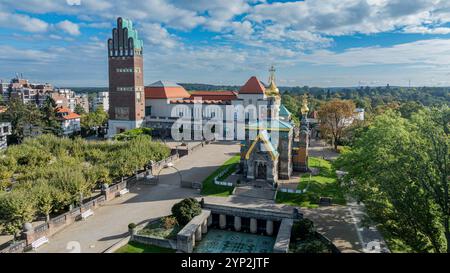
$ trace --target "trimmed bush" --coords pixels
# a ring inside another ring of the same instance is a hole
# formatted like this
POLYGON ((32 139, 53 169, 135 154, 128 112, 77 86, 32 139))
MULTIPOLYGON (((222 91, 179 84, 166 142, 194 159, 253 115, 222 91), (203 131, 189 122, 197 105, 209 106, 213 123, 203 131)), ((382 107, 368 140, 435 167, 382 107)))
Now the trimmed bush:
POLYGON ((293 225, 292 231, 293 237, 298 239, 303 240, 310 236, 314 235, 315 231, 314 224, 311 220, 307 219, 301 219, 293 225))
POLYGON ((184 226, 196 216, 200 214, 202 210, 200 204, 196 199, 192 198, 187 198, 176 204, 172 207, 172 213, 175 217, 180 226, 184 226))
POLYGON ((136 228, 138 226, 134 223, 130 223, 128 226, 129 229, 131 230, 136 228))
POLYGON ((162 225, 165 229, 171 229, 178 224, 176 218, 172 216, 166 216, 168 217, 164 217, 161 219, 162 225))
POLYGON ((297 245, 296 250, 295 248, 294 253, 331 253, 331 252, 328 245, 327 245, 321 241, 315 238, 311 238, 297 245))

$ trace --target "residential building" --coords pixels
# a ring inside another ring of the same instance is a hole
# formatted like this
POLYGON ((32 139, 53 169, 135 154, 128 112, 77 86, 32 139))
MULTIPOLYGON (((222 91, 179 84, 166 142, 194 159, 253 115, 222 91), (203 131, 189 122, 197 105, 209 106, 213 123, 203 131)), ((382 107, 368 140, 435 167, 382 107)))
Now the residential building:
POLYGON ((55 101, 58 107, 68 108, 69 109, 73 112, 75 111, 77 105, 79 105, 83 108, 85 112, 89 112, 89 105, 88 96, 84 94, 82 95, 77 95, 73 90, 69 89, 57 89, 50 93, 49 92, 49 96, 51 96, 55 101))
POLYGON ((75 134, 81 132, 81 116, 71 111, 70 109, 61 107, 57 109, 57 117, 61 124, 61 128, 63 133, 63 135, 67 136, 75 134))
POLYGON ((0 150, 8 148, 7 147, 7 136, 10 135, 11 135, 12 131, 11 123, 7 122, 0 122, 0 150))
POLYGON ((84 94, 78 95, 73 91, 69 89, 58 89, 47 83, 45 84, 35 84, 31 83, 27 80, 18 76, 11 80, 9 84, 3 83, 0 84, 0 93, 3 97, 3 101, 7 102, 13 98, 21 100, 24 103, 34 103, 38 106, 42 106, 47 98, 48 97, 52 97, 55 101, 58 107, 67 108, 74 112, 76 105, 81 105, 87 113, 89 110, 89 105, 88 96, 84 94))
POLYGON ((109 112, 109 92, 98 92, 96 97, 93 102, 93 110, 96 111, 100 106, 103 107, 104 111, 109 112))

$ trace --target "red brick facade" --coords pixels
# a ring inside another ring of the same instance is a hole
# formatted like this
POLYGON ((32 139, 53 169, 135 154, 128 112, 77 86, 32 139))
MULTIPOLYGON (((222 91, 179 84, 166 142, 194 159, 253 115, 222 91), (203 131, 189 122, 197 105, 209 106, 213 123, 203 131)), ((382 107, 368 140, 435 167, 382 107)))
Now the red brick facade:
POLYGON ((133 48, 135 42, 132 37, 128 37, 129 30, 123 26, 123 19, 119 18, 117 24, 117 28, 113 28, 113 38, 108 41, 109 63, 109 102, 110 106, 109 113, 111 120, 130 120, 128 121, 143 120, 145 117, 145 102, 143 72, 143 63, 142 48, 133 48))

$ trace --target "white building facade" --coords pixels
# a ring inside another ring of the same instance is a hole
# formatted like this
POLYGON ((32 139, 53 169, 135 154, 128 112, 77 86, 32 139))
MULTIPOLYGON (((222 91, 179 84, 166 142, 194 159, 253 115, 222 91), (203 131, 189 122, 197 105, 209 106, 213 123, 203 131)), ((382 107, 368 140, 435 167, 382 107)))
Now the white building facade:
POLYGON ((11 135, 12 131, 11 123, 7 122, 0 122, 0 150, 8 148, 7 147, 7 136, 11 135))

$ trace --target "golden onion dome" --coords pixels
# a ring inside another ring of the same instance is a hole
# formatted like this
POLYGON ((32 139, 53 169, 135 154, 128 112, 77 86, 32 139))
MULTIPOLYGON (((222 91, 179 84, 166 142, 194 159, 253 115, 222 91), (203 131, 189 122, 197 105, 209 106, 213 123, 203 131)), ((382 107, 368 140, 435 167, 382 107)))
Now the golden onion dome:
POLYGON ((304 115, 306 115, 309 111, 310 110, 308 106, 308 99, 306 93, 303 97, 303 103, 301 109, 301 113, 304 115))
POLYGON ((266 89, 265 94, 268 96, 274 96, 279 97, 280 95, 278 87, 276 86, 275 79, 275 69, 273 65, 269 71, 270 72, 269 85, 266 89))
POLYGON ((274 81, 271 81, 268 87, 265 92, 267 96, 278 96, 280 95, 279 90, 274 81))

